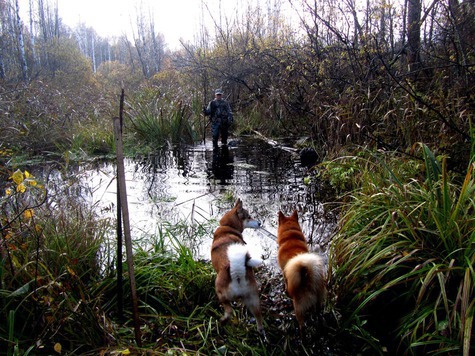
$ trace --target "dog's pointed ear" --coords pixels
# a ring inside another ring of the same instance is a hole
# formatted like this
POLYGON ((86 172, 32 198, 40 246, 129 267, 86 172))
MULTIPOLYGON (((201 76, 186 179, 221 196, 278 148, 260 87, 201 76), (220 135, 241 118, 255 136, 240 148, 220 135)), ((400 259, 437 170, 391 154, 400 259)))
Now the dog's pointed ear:
POLYGON ((234 208, 236 208, 241 209, 242 207, 242 202, 240 198, 238 198, 235 204, 234 208))
POLYGON ((296 209, 295 209, 292 214, 292 217, 297 220, 298 220, 298 213, 296 209))
POLYGON ((281 212, 283 211, 279 211, 278 214, 278 222, 281 223, 281 222, 285 217, 283 213, 281 212))

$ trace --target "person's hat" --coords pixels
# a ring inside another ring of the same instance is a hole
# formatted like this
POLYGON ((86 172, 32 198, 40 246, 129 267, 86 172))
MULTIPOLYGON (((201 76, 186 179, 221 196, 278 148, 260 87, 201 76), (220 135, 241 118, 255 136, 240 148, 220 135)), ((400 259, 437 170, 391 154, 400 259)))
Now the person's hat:
POLYGON ((216 89, 215 91, 215 95, 221 94, 222 96, 223 92, 222 89, 216 89))

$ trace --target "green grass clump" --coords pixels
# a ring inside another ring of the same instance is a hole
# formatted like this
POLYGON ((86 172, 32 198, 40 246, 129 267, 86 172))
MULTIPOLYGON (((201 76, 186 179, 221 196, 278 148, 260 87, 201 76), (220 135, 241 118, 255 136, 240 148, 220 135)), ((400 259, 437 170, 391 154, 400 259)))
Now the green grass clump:
POLYGON ((473 319, 475 308, 475 274, 473 266, 475 262, 475 183, 472 162, 464 178, 451 177, 446 168, 445 160, 439 161, 426 146, 421 145, 424 159, 423 179, 411 179, 399 176, 379 157, 371 163, 367 160, 362 163, 366 168, 365 177, 359 190, 354 193, 348 207, 344 212, 339 232, 332 244, 330 254, 331 266, 333 270, 331 281, 332 290, 338 297, 337 306, 342 312, 345 327, 375 350, 381 352, 418 354, 433 353, 449 353, 468 355, 474 350, 473 319))
POLYGON ((130 108, 127 112, 129 121, 125 124, 131 128, 128 134, 132 135, 134 144, 138 142, 142 146, 154 149, 160 148, 168 144, 186 143, 191 144, 200 139, 202 134, 202 130, 199 122, 195 122, 192 109, 186 102, 179 100, 169 99, 158 94, 152 98, 137 98, 134 103, 129 103, 130 108))

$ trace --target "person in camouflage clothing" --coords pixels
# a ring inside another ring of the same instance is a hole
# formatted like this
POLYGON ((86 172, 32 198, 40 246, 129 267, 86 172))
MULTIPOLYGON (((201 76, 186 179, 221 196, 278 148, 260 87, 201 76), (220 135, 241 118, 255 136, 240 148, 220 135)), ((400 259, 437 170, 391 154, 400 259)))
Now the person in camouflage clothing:
POLYGON ((218 139, 221 134, 221 141, 223 145, 227 145, 228 134, 229 126, 233 123, 233 118, 231 108, 228 102, 222 98, 223 94, 222 89, 215 89, 215 99, 211 101, 205 109, 204 107, 204 113, 206 116, 210 116, 212 133, 213 147, 216 148, 218 147, 218 139))

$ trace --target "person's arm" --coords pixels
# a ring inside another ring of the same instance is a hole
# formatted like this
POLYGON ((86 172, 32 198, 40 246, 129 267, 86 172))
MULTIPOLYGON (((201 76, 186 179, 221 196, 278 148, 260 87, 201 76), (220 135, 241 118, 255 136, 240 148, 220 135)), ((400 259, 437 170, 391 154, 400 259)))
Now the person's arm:
POLYGON ((205 116, 210 116, 211 114, 211 107, 212 101, 210 101, 208 105, 208 106, 203 108, 203 112, 205 116))
POLYGON ((228 122, 229 124, 233 123, 233 116, 230 104, 228 103, 230 102, 227 102, 227 106, 228 118, 228 122))

